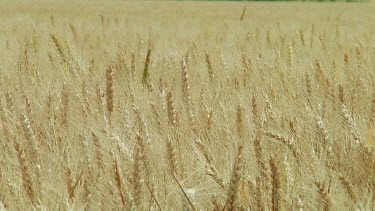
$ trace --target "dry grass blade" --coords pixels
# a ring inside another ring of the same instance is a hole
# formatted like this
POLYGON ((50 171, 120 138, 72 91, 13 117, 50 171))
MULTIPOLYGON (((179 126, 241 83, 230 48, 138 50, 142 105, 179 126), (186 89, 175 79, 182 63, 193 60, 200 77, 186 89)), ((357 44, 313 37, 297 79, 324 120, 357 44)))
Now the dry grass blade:
POLYGON ((78 185, 82 178, 83 174, 83 169, 73 185, 70 187, 69 188, 69 196, 70 200, 73 200, 75 195, 75 190, 76 190, 78 185))
POLYGON ((163 210, 162 209, 157 199, 156 198, 155 194, 154 194, 152 189, 150 187, 146 181, 145 185, 146 183, 146 186, 148 189, 150 193, 152 198, 153 198, 157 205, 159 209, 159 210, 163 210))
POLYGON ((141 204, 142 189, 143 181, 143 172, 142 159, 143 155, 142 146, 142 141, 143 141, 139 133, 137 133, 137 143, 135 147, 134 157, 133 174, 133 182, 132 180, 133 186, 133 194, 135 206, 138 208, 141 204))
POLYGON ((175 181, 178 185, 183 194, 189 203, 189 204, 194 211, 196 210, 193 204, 188 196, 180 183, 174 174, 172 172, 172 175, 175 181))

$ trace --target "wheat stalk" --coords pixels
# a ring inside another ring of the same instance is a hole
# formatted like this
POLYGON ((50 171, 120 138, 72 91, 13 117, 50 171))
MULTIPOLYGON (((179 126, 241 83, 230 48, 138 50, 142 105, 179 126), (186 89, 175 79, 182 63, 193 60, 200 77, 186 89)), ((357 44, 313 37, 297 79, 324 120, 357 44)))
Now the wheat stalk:
POLYGON ((56 36, 51 32, 50 35, 51 38, 54 43, 55 46, 59 54, 61 60, 64 65, 66 62, 66 57, 63 51, 62 45, 61 44, 58 40, 56 36))
POLYGON ((191 98, 191 93, 190 88, 189 77, 188 73, 187 66, 185 59, 184 58, 181 62, 182 78, 182 91, 184 98, 185 103, 187 104, 189 109, 190 109, 192 101, 191 98))
POLYGON ((61 95, 61 107, 60 111, 61 121, 61 125, 66 128, 68 127, 68 122, 69 104, 69 92, 66 84, 64 84, 63 87, 61 95))
POLYGON ((237 133, 239 137, 243 137, 244 133, 244 116, 245 110, 243 106, 241 105, 240 104, 237 108, 236 116, 237 116, 236 122, 237 124, 237 133))
POLYGON ((146 56, 145 61, 143 72, 142 81, 143 85, 148 86, 146 87, 151 88, 150 80, 149 77, 150 77, 149 68, 151 58, 152 46, 151 40, 149 40, 149 44, 146 56))
POLYGON ((31 181, 31 177, 29 169, 29 164, 26 158, 25 152, 24 149, 22 149, 19 143, 15 141, 14 146, 17 153, 17 156, 19 164, 21 169, 23 186, 27 194, 28 198, 33 205, 35 202, 35 193, 32 180, 31 181))
POLYGON ((175 127, 175 125, 176 127, 178 122, 177 117, 177 113, 175 107, 173 96, 171 91, 169 91, 167 95, 167 106, 168 118, 171 125, 175 127))
POLYGON ((347 178, 340 174, 339 176, 339 180, 340 182, 346 190, 350 197, 350 198, 354 204, 357 204, 358 200, 358 199, 354 190, 354 188, 350 182, 347 178))
POLYGON ((255 94, 254 94, 251 100, 252 110, 252 115, 253 123, 255 126, 257 131, 260 127, 258 126, 260 126, 259 121, 259 116, 258 105, 255 94))
POLYGON ((182 92, 184 97, 184 101, 186 106, 186 110, 189 120, 191 127, 194 133, 197 133, 197 129, 194 118, 194 115, 192 111, 192 103, 190 85, 188 72, 186 59, 184 59, 181 61, 182 79, 182 92))
POLYGON ((321 140, 323 140, 323 147, 326 148, 331 144, 330 139, 325 123, 324 123, 322 118, 318 115, 316 118, 316 122, 318 129, 318 134, 321 140))
POLYGON ((305 40, 305 38, 304 33, 302 29, 300 29, 299 32, 301 41, 304 46, 306 45, 305 40))
POLYGON ((111 63, 108 67, 106 71, 106 101, 108 116, 109 120, 109 124, 112 129, 112 114, 114 110, 114 94, 115 96, 114 87, 114 70, 113 63, 111 63))
POLYGON ((121 200, 121 201, 124 206, 126 205, 125 198, 122 191, 122 181, 121 176, 118 165, 117 159, 114 159, 113 165, 114 177, 116 184, 116 186, 118 190, 121 200))
POLYGON ((211 81, 212 83, 214 79, 214 77, 213 66, 211 61, 209 53, 207 51, 205 52, 206 58, 206 63, 208 70, 208 74, 211 81))
POLYGON ((15 107, 14 100, 10 92, 8 90, 5 94, 6 100, 6 104, 9 111, 14 114, 15 112, 15 107))
POLYGON ((267 190, 267 186, 265 186, 264 181, 267 177, 267 168, 264 162, 263 161, 263 156, 261 144, 259 135, 257 135, 253 143, 254 145, 255 158, 259 174, 256 178, 256 188, 255 197, 256 205, 259 210, 263 210, 263 198, 262 191, 263 189, 267 190))
POLYGON ((240 22, 242 22, 244 19, 246 13, 247 7, 245 6, 242 11, 240 18, 240 22))
POLYGON ((143 155, 142 144, 143 140, 138 132, 136 135, 137 142, 135 147, 134 156, 133 175, 133 182, 132 180, 133 186, 133 194, 135 206, 138 208, 141 204, 142 189, 143 181, 143 172, 142 159, 143 155))
POLYGON ((231 179, 228 190, 227 194, 227 198, 226 202, 225 209, 228 210, 238 209, 241 205, 241 204, 238 192, 239 192, 240 185, 243 179, 244 164, 243 159, 243 146, 239 146, 241 147, 238 147, 238 151, 236 157, 234 161, 231 179))
POLYGON ((207 168, 206 174, 212 178, 221 188, 225 190, 225 184, 224 180, 220 177, 219 176, 215 167, 211 161, 211 157, 206 147, 202 141, 198 139, 195 142, 197 146, 200 150, 204 156, 206 161, 208 165, 208 170, 207 168))
POLYGON ((78 33, 75 27, 72 23, 69 23, 69 27, 73 35, 75 41, 78 42, 78 33))
POLYGON ((318 181, 313 182, 318 190, 318 194, 320 195, 320 204, 322 205, 322 209, 325 211, 331 210, 332 208, 332 203, 331 199, 329 195, 330 193, 330 191, 329 186, 327 190, 326 189, 325 185, 318 181))
POLYGON ((348 68, 350 64, 349 56, 346 52, 344 55, 344 63, 346 68, 348 68))
POLYGON ((171 140, 170 139, 166 141, 167 151, 167 157, 168 165, 172 174, 178 174, 178 169, 177 171, 178 166, 176 152, 173 145, 171 140))
POLYGON ((93 131, 92 134, 92 142, 94 146, 95 152, 95 156, 97 167, 97 168, 101 170, 101 171, 104 170, 104 165, 103 158, 102 147, 99 139, 93 131))
POLYGON ((271 172, 272 190, 272 210, 275 211, 280 210, 281 208, 281 204, 280 204, 282 200, 281 199, 281 183, 280 178, 281 178, 279 170, 274 157, 272 157, 269 159, 269 163, 271 172))
POLYGON ((346 108, 345 104, 343 104, 342 103, 341 108, 342 106, 341 111, 344 117, 346 123, 349 127, 350 131, 350 133, 352 136, 356 144, 360 145, 362 143, 360 137, 358 135, 357 130, 354 119, 353 118, 350 111, 346 108))
POLYGON ((294 142, 286 137, 280 134, 269 131, 265 131, 264 134, 269 137, 274 139, 280 141, 290 149, 293 155, 297 161, 298 162, 302 161, 300 160, 302 156, 300 150, 294 142))

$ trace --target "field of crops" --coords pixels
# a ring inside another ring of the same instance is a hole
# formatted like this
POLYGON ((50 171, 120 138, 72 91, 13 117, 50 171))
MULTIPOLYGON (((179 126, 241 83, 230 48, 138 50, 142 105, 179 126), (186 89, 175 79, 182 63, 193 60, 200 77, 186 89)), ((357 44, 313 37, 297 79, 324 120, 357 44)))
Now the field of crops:
POLYGON ((316 3, 130 2, 117 1, 45 2, 38 4, 4 1, 0 7, 0 210, 61 209, 100 209, 121 208, 141 210, 155 209, 170 210, 333 210, 354 209, 368 210, 375 208, 375 132, 375 23, 375 4, 316 3))

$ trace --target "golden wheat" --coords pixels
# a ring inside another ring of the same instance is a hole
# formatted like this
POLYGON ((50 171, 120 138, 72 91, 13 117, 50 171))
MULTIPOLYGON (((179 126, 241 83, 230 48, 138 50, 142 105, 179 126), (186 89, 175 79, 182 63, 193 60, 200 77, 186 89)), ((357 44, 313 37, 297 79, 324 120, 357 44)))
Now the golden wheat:
POLYGON ((0 209, 19 210, 99 210, 123 209, 198 210, 254 210, 370 210, 374 209, 375 171, 375 72, 375 27, 371 21, 375 5, 366 3, 361 4, 263 3, 166 2, 110 1, 90 1, 82 0, 68 3, 60 1, 41 1, 35 4, 24 1, 5 1, 0 4, 0 174, 0 209))

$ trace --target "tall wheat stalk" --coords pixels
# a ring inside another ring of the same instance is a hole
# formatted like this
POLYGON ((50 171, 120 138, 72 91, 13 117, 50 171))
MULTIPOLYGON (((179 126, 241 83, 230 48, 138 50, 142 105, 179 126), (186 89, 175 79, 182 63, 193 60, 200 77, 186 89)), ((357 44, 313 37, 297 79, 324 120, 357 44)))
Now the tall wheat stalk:
POLYGON ((227 194, 227 198, 225 208, 226 210, 230 210, 237 209, 242 206, 239 195, 239 190, 243 177, 244 166, 243 159, 243 146, 239 146, 241 147, 238 147, 238 151, 236 157, 234 161, 231 179, 229 186, 229 188, 227 194))
POLYGON ((106 102, 110 128, 112 128, 112 114, 114 110, 114 94, 115 96, 114 89, 114 68, 113 64, 110 64, 107 69, 106 72, 106 102))

